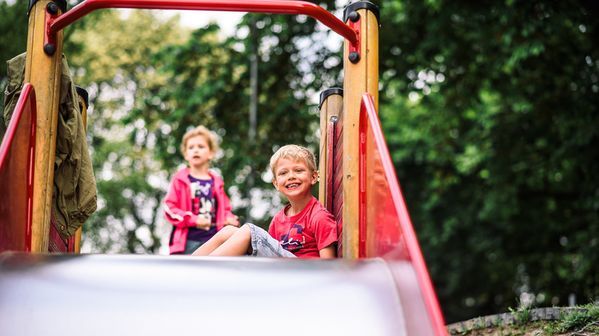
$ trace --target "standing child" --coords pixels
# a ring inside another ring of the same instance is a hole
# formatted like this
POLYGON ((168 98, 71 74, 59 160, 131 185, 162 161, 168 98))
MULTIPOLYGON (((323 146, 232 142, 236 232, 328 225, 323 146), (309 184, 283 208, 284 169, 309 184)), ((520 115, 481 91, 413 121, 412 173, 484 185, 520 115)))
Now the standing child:
POLYGON ((224 181, 209 170, 211 161, 217 150, 216 136, 204 126, 198 126, 187 132, 183 137, 180 150, 189 165, 176 173, 171 182, 169 191, 165 199, 165 217, 173 226, 169 244, 171 254, 190 254, 211 238, 226 225, 239 226, 238 218, 232 213, 229 199, 224 190, 224 181))
POLYGON ((233 227, 226 227, 192 254, 194 255, 232 256, 249 255, 267 257, 336 258, 337 228, 336 223, 333 217, 317 200, 311 193, 311 187, 319 180, 314 155, 306 148, 295 145, 286 145, 279 149, 272 157, 270 161, 270 167, 273 174, 273 186, 288 199, 289 204, 276 214, 271 222, 268 233, 262 229, 252 224, 245 224, 241 228, 233 227))

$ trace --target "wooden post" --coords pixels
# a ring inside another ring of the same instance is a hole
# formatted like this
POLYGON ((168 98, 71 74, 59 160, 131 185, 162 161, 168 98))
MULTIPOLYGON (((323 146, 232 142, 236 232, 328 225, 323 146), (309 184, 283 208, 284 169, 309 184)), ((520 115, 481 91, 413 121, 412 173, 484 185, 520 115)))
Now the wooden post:
POLYGON ((359 31, 359 47, 356 51, 351 46, 349 41, 345 40, 344 51, 344 69, 343 130, 343 165, 344 169, 343 186, 343 256, 352 259, 359 257, 359 229, 358 222, 359 216, 358 212, 359 206, 359 128, 360 106, 362 94, 368 92, 373 96, 375 104, 378 111, 378 63, 378 29, 379 25, 378 18, 378 7, 367 1, 361 1, 349 5, 344 12, 344 21, 355 29, 359 31))
POLYGON ((40 0, 35 2, 29 13, 29 21, 26 64, 24 81, 32 84, 36 93, 37 117, 35 163, 33 203, 31 252, 48 252, 51 204, 52 200, 56 138, 58 105, 60 97, 61 61, 63 35, 61 31, 56 35, 52 46, 46 46, 46 51, 54 51, 48 55, 44 50, 45 42, 45 21, 47 15, 58 15, 67 8, 65 0, 59 1, 40 0))
POLYGON ((319 201, 326 207, 326 197, 332 197, 330 190, 327 190, 327 181, 329 177, 327 174, 327 165, 328 159, 327 145, 334 139, 329 139, 327 128, 332 118, 339 117, 342 109, 343 103, 342 89, 336 88, 331 88, 322 92, 320 98, 320 143, 319 166, 319 176, 320 180, 319 185, 319 201))

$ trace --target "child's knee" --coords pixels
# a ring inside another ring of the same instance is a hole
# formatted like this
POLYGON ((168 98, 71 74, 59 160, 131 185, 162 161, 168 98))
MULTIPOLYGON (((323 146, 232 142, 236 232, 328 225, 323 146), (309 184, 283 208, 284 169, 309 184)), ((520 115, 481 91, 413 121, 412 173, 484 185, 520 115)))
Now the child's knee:
POLYGON ((238 234, 244 235, 242 236, 246 236, 249 238, 251 234, 251 230, 249 225, 247 224, 245 224, 238 228, 238 234))
POLYGON ((251 231, 250 225, 246 224, 244 224, 244 225, 240 227, 236 233, 236 236, 240 237, 240 240, 246 247, 245 255, 250 255, 252 254, 251 237, 251 231))
POLYGON ((219 232, 220 233, 224 234, 233 233, 239 229, 240 228, 230 225, 225 225, 224 228, 223 226, 219 232))
POLYGON ((236 238, 237 240, 241 240, 249 244, 251 240, 251 231, 252 231, 250 226, 251 225, 245 224, 240 227, 239 227, 235 233, 236 238))
POLYGON ((234 235, 239 229, 240 228, 236 227, 230 225, 226 225, 217 232, 215 236, 222 240, 226 240, 230 237, 234 235))

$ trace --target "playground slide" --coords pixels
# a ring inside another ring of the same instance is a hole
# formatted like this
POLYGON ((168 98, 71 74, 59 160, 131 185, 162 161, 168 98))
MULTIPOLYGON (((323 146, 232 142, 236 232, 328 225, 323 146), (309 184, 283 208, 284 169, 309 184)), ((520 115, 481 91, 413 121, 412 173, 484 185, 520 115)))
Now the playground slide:
MULTIPOLYGON (((360 235, 362 259, 325 261, 285 260, 250 258, 215 258, 143 256, 61 255, 39 255, 9 252, 0 255, 0 335, 70 335, 81 334, 96 335, 113 334, 116 330, 125 334, 169 334, 188 331, 195 325, 207 334, 223 334, 244 333, 265 335, 282 333, 388 335, 446 335, 444 323, 395 175, 371 97, 364 95, 361 114, 362 163, 361 172, 365 185, 361 190, 360 235)), ((0 172, 2 179, 3 194, 12 193, 19 202, 10 203, 13 211, 1 206, 2 249, 26 251, 27 229, 30 225, 30 196, 31 184, 28 173, 31 169, 35 109, 33 88, 26 85, 2 145, 0 172), (21 168, 17 163, 27 164, 21 168)))
POLYGON ((389 263, 379 258, 356 261, 338 259, 332 261, 248 258, 217 258, 184 256, 104 255, 46 255, 19 253, 4 253, 0 258, 0 335, 176 335, 187 334, 220 335, 433 335, 428 319, 418 298, 418 283, 408 262, 389 263))
MULTIPOLYGON (((60 255, 39 255, 8 252, 0 255, 0 335, 39 335, 112 334, 117 330, 124 333, 165 334, 188 331, 193 324, 208 334, 248 333, 265 335, 281 333, 395 335, 446 335, 444 323, 397 181, 371 97, 365 94, 362 101, 361 121, 362 157, 361 178, 366 182, 361 190, 360 254, 363 259, 355 260, 314 261, 247 258, 215 258, 144 256, 60 255)), ((26 84, 1 147, 0 168, 3 195, 12 195, 11 200, 0 205, 1 250, 28 251, 27 243, 31 225, 31 172, 35 126, 34 88, 26 84)))
MULTIPOLYGON (((201 258, 185 256, 124 256, 6 253, 0 254, 0 335, 33 335, 176 334, 180 332, 207 334, 283 334, 447 335, 442 314, 396 177, 376 111, 373 97, 366 93, 361 100, 359 140, 359 178, 350 180, 352 188, 339 193, 339 187, 349 180, 344 178, 346 171, 340 166, 337 178, 329 177, 332 195, 354 194, 355 180, 359 182, 359 211, 354 215, 355 203, 343 207, 342 199, 334 204, 332 211, 342 224, 341 216, 350 206, 352 249, 357 248, 357 260, 341 259, 328 261, 245 258, 201 258), (358 243, 352 241, 358 216, 358 243)), ((356 99, 356 92, 368 92, 366 82, 375 84, 378 77, 365 70, 377 69, 376 52, 359 54, 362 48, 378 50, 377 39, 360 40, 369 31, 378 29, 378 16, 365 11, 379 12, 369 2, 357 2, 347 7, 343 22, 312 3, 269 0, 228 2, 201 0, 165 2, 158 0, 119 1, 115 0, 87 0, 61 16, 51 7, 35 9, 37 20, 48 20, 43 36, 45 56, 31 62, 40 84, 46 86, 51 74, 42 67, 53 53, 52 42, 60 30, 95 9, 116 7, 178 9, 223 9, 311 15, 344 37, 351 57, 345 76, 350 79, 352 71, 364 66, 364 71, 355 71, 353 82, 363 86, 359 91, 352 84, 351 97, 356 99)), ((0 251, 31 251, 33 170, 36 126, 47 132, 53 126, 36 124, 36 109, 33 88, 26 84, 0 150, 0 192, 4 200, 0 204, 0 251)), ((342 149, 331 156, 332 161, 340 161, 343 155, 355 154, 352 147, 346 154, 338 143, 326 147, 342 149)), ((38 229, 34 234, 44 239, 52 234, 38 229)), ((49 113, 48 106, 40 104, 40 116, 49 113)), ((355 99, 348 100, 354 118, 355 99)), ((37 244, 34 251, 44 250, 43 244, 37 244)), ((39 151, 48 144, 40 140, 39 151)))

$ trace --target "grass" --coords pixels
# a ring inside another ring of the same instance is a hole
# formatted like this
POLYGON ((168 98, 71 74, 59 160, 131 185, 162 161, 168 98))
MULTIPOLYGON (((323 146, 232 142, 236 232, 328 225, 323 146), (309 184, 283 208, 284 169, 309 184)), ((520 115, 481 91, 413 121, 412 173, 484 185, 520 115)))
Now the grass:
POLYGON ((450 335, 479 336, 584 336, 599 335, 599 302, 596 302, 572 308, 554 308, 566 312, 561 314, 560 318, 553 320, 539 320, 539 316, 537 310, 529 307, 520 307, 517 309, 510 309, 510 314, 511 318, 503 318, 502 322, 496 321, 492 327, 485 326, 480 319, 471 323, 465 322, 470 327, 466 330, 450 329, 450 335))
POLYGON ((526 324, 531 321, 532 317, 532 308, 529 306, 524 306, 520 305, 517 309, 509 308, 510 313, 514 316, 515 322, 518 325, 522 325, 526 324))
POLYGON ((578 307, 579 309, 573 311, 554 323, 551 327, 553 328, 548 330, 548 332, 560 333, 573 332, 577 333, 590 332, 594 332, 595 335, 599 334, 599 302, 593 303, 578 307))

